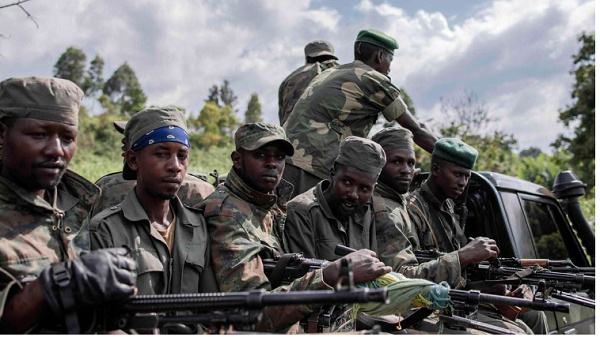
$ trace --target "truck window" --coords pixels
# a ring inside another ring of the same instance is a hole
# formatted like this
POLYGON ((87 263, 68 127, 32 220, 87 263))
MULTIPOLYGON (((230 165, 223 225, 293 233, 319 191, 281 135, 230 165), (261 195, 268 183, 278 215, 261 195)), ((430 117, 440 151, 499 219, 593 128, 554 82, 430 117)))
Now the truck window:
POLYGON ((562 237, 551 215, 551 210, 549 205, 529 200, 522 199, 526 216, 530 226, 538 256, 549 259, 564 259, 569 257, 562 237))

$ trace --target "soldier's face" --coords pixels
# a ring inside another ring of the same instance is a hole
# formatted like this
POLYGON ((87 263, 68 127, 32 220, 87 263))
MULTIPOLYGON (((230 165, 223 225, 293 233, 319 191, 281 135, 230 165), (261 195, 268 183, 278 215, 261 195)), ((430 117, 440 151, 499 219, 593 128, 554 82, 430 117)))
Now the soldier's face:
POLYGON ((136 152, 129 150, 127 153, 127 162, 131 169, 137 172, 137 182, 136 193, 145 195, 162 200, 169 200, 174 197, 179 189, 187 171, 189 150, 187 146, 177 142, 163 142, 148 146, 136 152))
POLYGON ((383 50, 379 52, 383 53, 381 55, 380 62, 377 69, 376 70, 383 74, 388 75, 391 69, 391 64, 393 60, 393 54, 383 50))
POLYGON ((450 162, 444 161, 436 165, 432 166, 432 173, 435 179, 435 184, 439 190, 443 192, 447 198, 455 199, 463 193, 471 175, 471 170, 465 168, 450 162))
POLYGON ((411 149, 395 149, 393 150, 386 151, 386 163, 382 170, 379 180, 383 183, 402 195, 408 191, 413 177, 416 160, 414 151, 411 149))
POLYGON ((1 173, 3 177, 17 183, 27 190, 42 196, 46 190, 55 187, 60 181, 76 151, 77 127, 72 125, 30 118, 16 118, 8 125, 2 125, 1 141, 3 146, 2 153, 3 164, 1 173))
POLYGON ((285 159, 286 155, 282 147, 275 142, 271 142, 253 151, 242 150, 239 152, 236 151, 232 156, 234 167, 247 185, 262 193, 268 193, 274 190, 281 180, 285 165, 285 159))
POLYGON ((355 168, 343 165, 339 165, 336 170, 332 170, 331 175, 332 189, 326 198, 331 209, 338 219, 342 220, 354 214, 368 202, 371 197, 377 181, 377 176, 371 175, 355 168))

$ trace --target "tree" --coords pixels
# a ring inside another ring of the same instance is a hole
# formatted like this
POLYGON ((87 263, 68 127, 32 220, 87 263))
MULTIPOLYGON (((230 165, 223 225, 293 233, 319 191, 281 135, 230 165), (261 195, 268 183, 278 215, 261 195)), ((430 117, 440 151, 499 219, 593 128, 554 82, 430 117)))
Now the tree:
POLYGON ((35 19, 22 5, 23 4, 30 1, 31 0, 19 0, 5 5, 0 6, 0 9, 8 8, 9 7, 16 6, 20 8, 27 16, 28 19, 32 20, 38 29, 40 27, 35 19))
POLYGON ((582 45, 578 53, 573 55, 575 70, 570 72, 576 76, 571 97, 574 101, 564 110, 559 112, 559 119, 566 127, 574 123, 574 136, 570 138, 563 134, 551 145, 559 150, 564 150, 571 155, 570 163, 575 171, 584 182, 591 186, 595 186, 595 35, 583 33, 579 38, 582 45))
POLYGON ((96 55, 96 56, 91 62, 86 75, 83 82, 82 89, 87 96, 95 97, 98 91, 102 90, 104 83, 103 73, 104 61, 100 56, 96 55))
POLYGON ((219 88, 217 85, 213 85, 209 90, 209 95, 205 102, 213 102, 217 105, 219 105, 219 88))
POLYGON ((147 98, 141 87, 133 69, 125 61, 113 74, 104 85, 103 92, 104 96, 99 99, 105 108, 110 109, 114 109, 122 115, 131 116, 136 112, 144 109, 147 98))
POLYGON ((220 98, 223 105, 224 106, 228 106, 232 108, 232 109, 236 107, 235 106, 237 102, 237 96, 234 95, 233 90, 229 87, 229 83, 228 80, 224 80, 224 82, 220 89, 220 98))
POLYGON ((86 56, 82 50, 71 46, 60 56, 54 67, 54 75, 52 76, 69 80, 77 84, 80 88, 83 87, 84 79, 86 56))
POLYGON ((262 110, 258 95, 257 93, 253 93, 248 103, 247 109, 245 113, 245 123, 255 123, 262 122, 262 110))

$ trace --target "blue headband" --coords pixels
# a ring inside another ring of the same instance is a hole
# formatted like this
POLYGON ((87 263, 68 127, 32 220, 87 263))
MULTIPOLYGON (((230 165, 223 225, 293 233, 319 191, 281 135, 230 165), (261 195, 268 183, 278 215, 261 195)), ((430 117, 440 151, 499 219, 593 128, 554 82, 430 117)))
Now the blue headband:
POLYGON ((185 130, 179 127, 175 126, 165 126, 153 130, 147 133, 138 139, 133 145, 131 149, 136 152, 148 146, 156 143, 167 142, 177 142, 189 147, 187 148, 191 147, 190 141, 188 135, 185 130))

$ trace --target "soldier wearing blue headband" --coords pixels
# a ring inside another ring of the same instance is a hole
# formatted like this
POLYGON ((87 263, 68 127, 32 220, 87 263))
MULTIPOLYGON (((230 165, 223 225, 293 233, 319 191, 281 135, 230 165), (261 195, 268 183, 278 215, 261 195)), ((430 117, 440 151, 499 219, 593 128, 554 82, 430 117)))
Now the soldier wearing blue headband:
POLYGON ((136 284, 139 294, 144 295, 172 293, 193 293, 218 291, 210 262, 207 227, 202 215, 199 211, 184 206, 177 195, 179 189, 187 171, 190 143, 183 113, 173 108, 151 108, 136 113, 127 124, 124 131, 125 138, 131 147, 126 153, 126 161, 123 172, 124 179, 137 179, 137 186, 127 194, 123 203, 105 210, 93 217, 90 223, 92 249, 127 246, 133 247, 134 257, 137 263, 138 280, 136 284))

